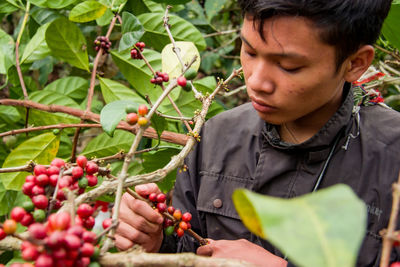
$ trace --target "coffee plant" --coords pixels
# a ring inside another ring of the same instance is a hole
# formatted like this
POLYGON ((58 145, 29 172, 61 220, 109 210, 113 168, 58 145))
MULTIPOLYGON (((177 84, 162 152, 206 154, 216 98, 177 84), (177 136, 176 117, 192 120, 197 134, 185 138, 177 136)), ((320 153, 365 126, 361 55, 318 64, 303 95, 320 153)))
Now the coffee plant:
MULTIPOLYGON (((201 141, 200 130, 206 119, 247 100, 243 84, 239 59, 241 13, 233 0, 86 0, 5 0, 0 3, 0 17, 2 21, 0 32, 0 157, 0 223, 0 263, 12 266, 85 266, 146 265, 177 266, 183 262, 199 266, 247 266, 244 262, 198 257, 193 254, 172 255, 160 254, 145 254, 140 248, 118 253, 113 246, 113 235, 118 223, 121 196, 125 192, 146 202, 164 216, 164 234, 192 235, 202 245, 207 244, 206 237, 201 237, 190 228, 191 213, 173 208, 165 194, 172 190, 177 171, 187 171, 183 161, 196 143, 201 141), (131 189, 136 185, 155 181, 164 193, 142 196, 131 189)), ((377 46, 378 56, 375 64, 363 79, 363 83, 375 90, 379 87, 388 104, 395 108, 399 108, 399 46, 392 25, 398 22, 389 17, 385 32, 377 46)), ((398 238, 389 230, 389 249, 398 238)), ((398 12, 399 4, 394 3, 393 12, 398 12)), ((240 198, 235 204, 244 206, 240 198)))

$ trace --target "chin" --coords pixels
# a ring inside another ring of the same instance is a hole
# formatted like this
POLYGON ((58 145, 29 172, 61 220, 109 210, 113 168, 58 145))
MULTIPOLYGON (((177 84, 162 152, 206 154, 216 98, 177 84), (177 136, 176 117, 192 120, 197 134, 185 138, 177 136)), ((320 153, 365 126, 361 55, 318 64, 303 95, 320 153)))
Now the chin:
POLYGON ((258 112, 257 111, 258 116, 264 121, 270 124, 277 125, 281 125, 284 121, 280 118, 276 118, 276 116, 272 116, 264 113, 258 112))

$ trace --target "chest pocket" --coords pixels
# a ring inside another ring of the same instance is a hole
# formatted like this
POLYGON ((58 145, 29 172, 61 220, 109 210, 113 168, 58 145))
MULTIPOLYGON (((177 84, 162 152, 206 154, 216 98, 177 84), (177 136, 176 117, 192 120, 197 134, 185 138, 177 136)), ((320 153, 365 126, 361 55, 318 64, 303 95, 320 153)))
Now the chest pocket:
POLYGON ((250 177, 249 179, 223 175, 205 171, 200 171, 200 184, 197 203, 197 210, 201 212, 206 221, 207 237, 218 240, 219 239, 226 239, 230 240, 243 238, 250 239, 251 234, 245 227, 240 220, 240 218, 235 209, 232 199, 232 195, 235 189, 242 188, 251 189, 253 186, 253 181, 250 177))

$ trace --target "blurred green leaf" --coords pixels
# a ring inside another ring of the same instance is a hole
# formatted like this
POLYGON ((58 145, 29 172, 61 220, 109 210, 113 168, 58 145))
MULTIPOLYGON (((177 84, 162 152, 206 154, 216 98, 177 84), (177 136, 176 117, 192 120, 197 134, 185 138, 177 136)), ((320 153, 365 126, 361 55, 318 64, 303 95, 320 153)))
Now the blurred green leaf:
POLYGON ((88 1, 82 2, 77 5, 70 11, 69 18, 72 21, 82 23, 91 21, 100 18, 106 12, 107 8, 106 6, 94 0, 90 0, 88 1))
POLYGON ((104 100, 107 104, 118 100, 131 100, 136 103, 141 104, 147 104, 147 102, 131 89, 116 81, 104 78, 99 78, 101 89, 103 96, 104 100))
POLYGON ((313 193, 292 199, 281 199, 259 194, 243 189, 236 190, 233 195, 233 202, 243 222, 248 229, 257 235, 269 241, 287 256, 297 266, 333 266, 350 267, 355 266, 357 255, 366 231, 366 219, 367 213, 365 205, 354 193, 349 186, 341 184, 313 193))
POLYGON ((126 100, 118 100, 120 101, 115 101, 108 104, 102 109, 100 116, 100 122, 104 131, 110 136, 112 137, 117 126, 120 121, 125 118, 127 114, 125 110, 125 109, 127 105, 131 105, 136 106, 136 110, 139 105, 139 104, 132 101, 126 100))
MULTIPOLYGON (((145 34, 143 36, 141 40, 145 42, 149 46, 153 47, 160 52, 164 46, 170 43, 170 40, 166 31, 164 27, 163 18, 163 13, 146 13, 138 16, 138 18, 141 22, 145 30, 145 34)), ((189 22, 177 16, 169 14, 169 23, 171 26, 171 32, 176 42, 177 41, 190 41, 194 43, 199 51, 205 50, 206 46, 205 40, 199 30, 193 25, 189 22)))
MULTIPOLYGON (((31 161, 34 161, 39 164, 49 164, 53 160, 57 153, 59 145, 59 135, 55 135, 52 133, 45 133, 34 137, 27 140, 21 144, 10 153, 3 164, 2 168, 23 166, 27 164, 31 161)), ((0 173, 0 179, 5 188, 11 190, 21 190, 22 186, 25 181, 25 177, 30 173, 24 172, 14 172, 12 173, 0 173)))
POLYGON ((45 33, 50 23, 47 23, 38 28, 38 29, 36 33, 28 43, 25 48, 21 59, 21 64, 25 62, 25 63, 29 63, 43 59, 49 55, 50 54, 50 50, 47 45, 45 38, 45 33))
POLYGON ((400 4, 399 2, 395 3, 395 1, 392 5, 388 16, 384 22, 382 29, 382 32, 385 38, 391 43, 399 50, 400 50, 400 26, 399 28, 400 22, 400 4))
POLYGON ((83 150, 81 154, 82 154, 89 158, 97 157, 98 158, 113 155, 121 151, 128 152, 133 142, 135 135, 126 131, 120 130, 116 130, 112 138, 105 133, 103 133, 92 139, 83 150))
POLYGON ((56 92, 56 93, 64 95, 74 99, 81 100, 85 98, 87 94, 88 88, 88 81, 85 79, 80 77, 68 76, 70 77, 65 77, 57 80, 47 85, 43 90, 48 91, 56 92))
POLYGON ((205 11, 209 21, 211 21, 224 7, 228 0, 206 0, 205 3, 205 11))
POLYGON ((78 68, 90 71, 89 70, 89 65, 87 51, 87 47, 86 40, 79 28, 72 22, 65 18, 59 18, 51 23, 46 32, 46 41, 53 55, 58 58, 65 61, 78 68))
MULTIPOLYGON (((182 72, 182 67, 180 62, 177 56, 173 50, 173 45, 168 43, 163 49, 161 54, 162 56, 162 71, 168 73, 170 79, 176 78, 180 76, 182 72)), ((200 59, 201 61, 200 55, 195 45, 191 42, 185 42, 179 41, 181 42, 175 42, 177 48, 179 48, 179 52, 182 60, 184 64, 190 63, 195 56, 197 57, 195 62, 191 65, 191 69, 198 70, 200 66, 200 59)))
POLYGON ((97 25, 101 26, 105 26, 110 24, 111 21, 114 16, 114 15, 110 9, 107 9, 105 13, 99 18, 96 19, 96 21, 97 25))
POLYGON ((166 128, 167 126, 167 122, 165 118, 161 117, 156 114, 154 114, 151 118, 151 124, 154 129, 156 130, 159 140, 162 133, 166 128))
POLYGON ((15 47, 13 38, 1 29, 0 30, 0 73, 3 74, 7 74, 8 69, 13 65, 15 60, 14 57, 15 51, 14 53, 15 47))
POLYGON ((171 5, 184 4, 191 1, 192 0, 152 0, 155 2, 169 4, 171 5))
POLYGON ((0 182, 0 217, 9 213, 12 207, 14 207, 14 203, 18 192, 13 190, 6 190, 2 182, 0 182))

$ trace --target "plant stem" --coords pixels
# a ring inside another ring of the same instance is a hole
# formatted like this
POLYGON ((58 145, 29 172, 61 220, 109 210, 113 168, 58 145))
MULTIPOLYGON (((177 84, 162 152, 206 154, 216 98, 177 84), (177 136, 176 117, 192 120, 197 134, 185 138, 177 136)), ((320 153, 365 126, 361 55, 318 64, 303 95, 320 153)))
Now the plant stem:
POLYGON ((393 195, 391 215, 390 214, 389 224, 386 232, 383 236, 383 241, 382 254, 380 263, 380 267, 386 267, 389 265, 390 257, 391 252, 393 244, 393 239, 391 238, 394 234, 397 223, 398 213, 399 213, 400 197, 400 172, 399 174, 397 183, 392 184, 392 195, 393 195))

